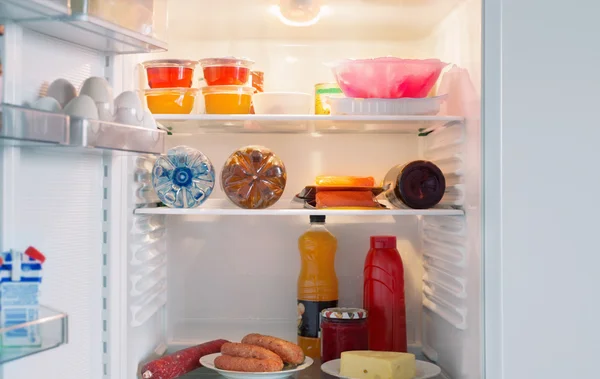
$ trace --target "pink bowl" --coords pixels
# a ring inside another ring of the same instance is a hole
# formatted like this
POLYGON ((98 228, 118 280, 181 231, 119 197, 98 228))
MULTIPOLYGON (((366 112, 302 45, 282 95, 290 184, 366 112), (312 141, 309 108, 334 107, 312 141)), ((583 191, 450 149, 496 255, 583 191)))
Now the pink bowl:
POLYGON ((414 59, 404 59, 389 57, 354 60, 348 59, 329 64, 332 69, 337 82, 343 92, 347 97, 356 98, 420 98, 425 97, 434 85, 446 64, 437 59, 418 60, 414 59))

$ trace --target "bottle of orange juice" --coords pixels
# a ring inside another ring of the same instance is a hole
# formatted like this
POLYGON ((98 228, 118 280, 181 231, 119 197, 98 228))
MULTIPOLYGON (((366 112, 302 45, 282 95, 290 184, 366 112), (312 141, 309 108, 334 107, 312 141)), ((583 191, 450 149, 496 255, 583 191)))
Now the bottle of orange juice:
POLYGON ((325 227, 325 216, 310 216, 311 227, 298 239, 298 246, 301 257, 301 268, 298 280, 298 302, 297 306, 298 316, 298 344, 307 356, 314 358, 320 358, 320 312, 324 309, 338 306, 338 282, 334 267, 337 244, 337 240, 325 227))

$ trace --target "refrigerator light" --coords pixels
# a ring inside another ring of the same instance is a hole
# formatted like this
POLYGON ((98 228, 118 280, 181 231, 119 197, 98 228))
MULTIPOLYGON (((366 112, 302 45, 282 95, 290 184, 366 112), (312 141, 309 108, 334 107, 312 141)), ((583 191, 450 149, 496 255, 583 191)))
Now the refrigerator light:
POLYGON ((290 0, 280 2, 280 5, 273 5, 269 8, 269 12, 277 17, 285 25, 297 27, 304 27, 314 25, 319 22, 322 16, 330 13, 330 8, 326 5, 302 6, 307 1, 299 0, 290 0))

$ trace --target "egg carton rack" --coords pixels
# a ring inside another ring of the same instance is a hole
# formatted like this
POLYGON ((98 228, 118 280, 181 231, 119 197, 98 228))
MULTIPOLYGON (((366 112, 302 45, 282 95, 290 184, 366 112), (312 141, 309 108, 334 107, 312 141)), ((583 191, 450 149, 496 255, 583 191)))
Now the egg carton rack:
POLYGON ((16 146, 45 144, 57 146, 67 146, 94 149, 104 149, 138 153, 161 154, 166 151, 165 138, 167 133, 160 130, 102 121, 85 119, 8 104, 0 104, 0 140, 3 145, 16 145, 16 146))

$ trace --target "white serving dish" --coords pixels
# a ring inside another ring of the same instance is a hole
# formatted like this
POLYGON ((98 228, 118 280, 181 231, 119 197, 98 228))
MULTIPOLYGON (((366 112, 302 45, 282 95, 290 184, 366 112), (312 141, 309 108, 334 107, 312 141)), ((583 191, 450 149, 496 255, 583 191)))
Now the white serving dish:
MULTIPOLYGON (((416 376, 412 379, 425 379, 437 377, 441 373, 441 369, 436 365, 432 363, 424 361, 416 360, 416 376)), ((323 363, 321 366, 321 370, 325 373, 339 378, 346 379, 350 379, 340 375, 340 369, 341 359, 336 359, 323 363)))
POLYGON ((221 353, 217 353, 213 354, 207 355, 199 359, 203 367, 213 370, 217 372, 226 378, 235 379, 281 379, 289 377, 309 367, 313 364, 313 360, 309 357, 305 357, 304 363, 293 368, 289 369, 284 368, 283 370, 274 372, 265 372, 257 373, 222 370, 215 367, 214 362, 215 358, 221 355, 221 353))
POLYGON ((253 102, 255 114, 310 114, 312 106, 312 97, 310 94, 298 92, 265 92, 261 93, 257 93, 253 95, 253 102))
POLYGON ((327 102, 331 105, 331 115, 435 115, 439 112, 441 104, 445 100, 446 95, 426 98, 376 99, 340 98, 331 97, 327 98, 327 102))

